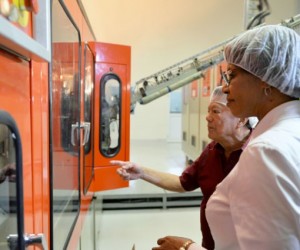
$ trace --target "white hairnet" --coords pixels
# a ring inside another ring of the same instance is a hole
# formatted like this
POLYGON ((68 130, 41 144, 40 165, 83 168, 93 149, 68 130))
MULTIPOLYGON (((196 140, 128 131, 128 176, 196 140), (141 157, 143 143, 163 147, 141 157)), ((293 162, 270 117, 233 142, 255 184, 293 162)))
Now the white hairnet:
POLYGON ((216 102, 222 104, 226 106, 227 102, 227 94, 223 93, 222 88, 222 86, 219 86, 215 88, 212 93, 210 97, 210 102, 216 102))
POLYGON ((276 88, 286 95, 299 98, 300 96, 300 37, 296 32, 289 28, 279 25, 265 25, 267 26, 258 27, 245 32, 231 41, 226 45, 224 53, 227 63, 236 65, 251 73, 270 85, 276 88))

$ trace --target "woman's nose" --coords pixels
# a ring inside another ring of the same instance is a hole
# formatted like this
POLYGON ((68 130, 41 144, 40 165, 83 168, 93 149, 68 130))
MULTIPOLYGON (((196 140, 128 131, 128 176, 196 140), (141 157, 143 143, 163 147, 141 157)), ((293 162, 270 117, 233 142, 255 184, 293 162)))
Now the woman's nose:
POLYGON ((223 84, 222 87, 222 92, 226 94, 228 94, 229 90, 229 85, 223 84))

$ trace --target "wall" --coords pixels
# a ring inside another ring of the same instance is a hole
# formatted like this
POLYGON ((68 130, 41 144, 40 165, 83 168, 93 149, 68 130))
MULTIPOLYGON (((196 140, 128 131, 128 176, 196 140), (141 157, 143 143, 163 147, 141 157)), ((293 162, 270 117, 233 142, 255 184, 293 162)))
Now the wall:
MULTIPOLYGON (((139 80, 200 52, 241 32, 244 28, 244 1, 228 0, 213 0, 207 1, 191 0, 98 0, 82 0, 98 41, 128 45, 132 46, 132 86, 139 80)), ((137 105, 134 113, 131 117, 131 139, 167 139, 169 127, 169 96, 167 95, 146 105, 137 105)), ((267 22, 276 24, 285 19, 299 12, 299 0, 269 0, 272 10, 272 15, 267 18, 267 22)))

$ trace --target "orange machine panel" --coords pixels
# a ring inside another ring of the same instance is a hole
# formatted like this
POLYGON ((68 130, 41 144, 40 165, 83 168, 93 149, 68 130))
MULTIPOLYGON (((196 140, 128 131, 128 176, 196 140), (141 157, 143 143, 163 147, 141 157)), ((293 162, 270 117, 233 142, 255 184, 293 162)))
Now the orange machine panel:
POLYGON ((121 179, 116 172, 116 166, 112 166, 110 163, 111 160, 129 160, 129 146, 130 106, 130 72, 131 48, 128 46, 104 43, 92 42, 89 45, 95 57, 95 85, 93 138, 94 140, 94 177, 91 186, 91 191, 96 191, 119 188, 128 186, 128 182, 121 179))
POLYGON ((24 202, 25 228, 25 232, 30 233, 34 232, 33 218, 34 214, 33 200, 32 169, 32 149, 31 151, 32 139, 31 137, 32 133, 30 99, 30 67, 29 62, 25 61, 5 52, 0 50, 0 108, 11 114, 17 125, 20 132, 22 145, 23 167, 24 202))

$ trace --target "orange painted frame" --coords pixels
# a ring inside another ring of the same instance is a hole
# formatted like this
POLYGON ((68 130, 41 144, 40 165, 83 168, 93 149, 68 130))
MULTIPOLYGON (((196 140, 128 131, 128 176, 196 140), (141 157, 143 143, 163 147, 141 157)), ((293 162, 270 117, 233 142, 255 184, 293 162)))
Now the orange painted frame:
POLYGON ((32 156, 33 162, 32 166, 33 180, 34 214, 34 233, 37 234, 42 232, 47 240, 48 246, 49 248, 50 240, 50 178, 49 155, 49 100, 48 100, 49 84, 48 63, 38 63, 31 60, 31 108, 32 138, 32 156))

